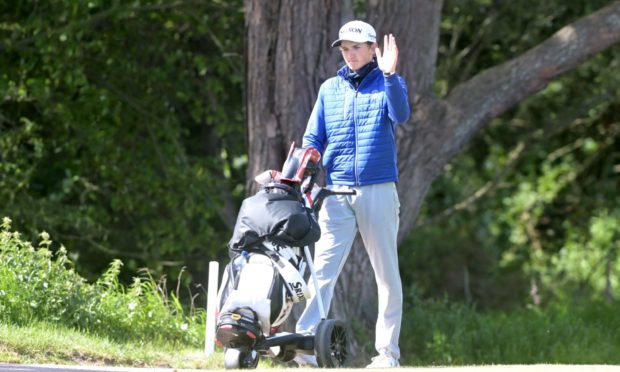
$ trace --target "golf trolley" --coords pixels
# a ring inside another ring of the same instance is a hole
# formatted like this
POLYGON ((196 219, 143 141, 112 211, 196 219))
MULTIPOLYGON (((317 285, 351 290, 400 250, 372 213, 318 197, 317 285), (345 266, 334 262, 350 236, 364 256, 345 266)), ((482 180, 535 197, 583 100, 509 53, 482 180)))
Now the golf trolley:
POLYGON ((281 172, 270 170, 262 173, 255 178, 262 186, 260 191, 243 201, 228 248, 231 261, 225 268, 221 286, 218 292, 218 317, 216 329, 216 342, 225 349, 224 364, 226 369, 255 369, 261 356, 268 357, 281 362, 291 361, 298 353, 316 356, 318 366, 331 368, 344 366, 347 356, 347 338, 345 325, 339 321, 326 318, 325 307, 320 296, 317 297, 321 318, 314 334, 302 334, 277 331, 288 317, 294 304, 311 297, 304 276, 306 266, 317 289, 318 285, 309 248, 320 238, 320 229, 316 220, 324 198, 337 194, 354 194, 356 191, 335 191, 316 186, 315 182, 319 171, 320 152, 313 148, 296 148, 293 142, 281 172))

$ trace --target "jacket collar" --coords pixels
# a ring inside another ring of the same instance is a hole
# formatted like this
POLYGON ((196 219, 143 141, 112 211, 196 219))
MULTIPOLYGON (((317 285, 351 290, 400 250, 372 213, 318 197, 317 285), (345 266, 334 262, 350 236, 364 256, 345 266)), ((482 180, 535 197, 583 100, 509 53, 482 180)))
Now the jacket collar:
POLYGON ((352 85, 357 88, 364 79, 366 77, 372 73, 373 71, 378 70, 378 66, 376 60, 374 59, 356 72, 351 70, 346 65, 339 69, 338 74, 341 77, 352 85))

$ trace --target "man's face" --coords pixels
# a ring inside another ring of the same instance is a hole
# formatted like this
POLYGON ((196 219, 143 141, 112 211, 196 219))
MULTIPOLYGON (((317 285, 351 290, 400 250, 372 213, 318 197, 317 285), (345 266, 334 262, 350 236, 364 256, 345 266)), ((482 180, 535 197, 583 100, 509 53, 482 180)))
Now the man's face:
POLYGON ((362 42, 342 41, 339 47, 346 64, 351 70, 356 71, 368 63, 373 59, 374 54, 374 50, 375 44, 369 46, 366 42, 362 42))

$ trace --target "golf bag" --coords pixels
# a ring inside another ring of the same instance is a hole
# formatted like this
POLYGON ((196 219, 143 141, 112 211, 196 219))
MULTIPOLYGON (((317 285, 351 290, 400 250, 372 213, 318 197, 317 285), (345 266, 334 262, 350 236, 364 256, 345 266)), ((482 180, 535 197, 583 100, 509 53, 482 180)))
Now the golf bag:
POLYGON ((226 267, 218 295, 219 314, 216 329, 216 341, 226 348, 252 347, 259 341, 270 334, 287 319, 294 304, 310 296, 303 276, 306 264, 300 249, 317 241, 320 236, 320 230, 314 214, 305 201, 304 194, 314 186, 320 155, 315 148, 297 149, 293 145, 281 172, 267 171, 255 178, 262 184, 262 189, 254 195, 244 200, 239 212, 232 237, 228 244, 231 261, 226 267))

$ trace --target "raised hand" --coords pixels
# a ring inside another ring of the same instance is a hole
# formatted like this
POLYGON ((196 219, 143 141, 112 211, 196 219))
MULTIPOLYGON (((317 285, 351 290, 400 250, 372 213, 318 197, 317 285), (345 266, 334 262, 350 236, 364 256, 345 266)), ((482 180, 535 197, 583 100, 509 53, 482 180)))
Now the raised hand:
POLYGON ((383 54, 378 46, 375 50, 375 52, 379 69, 383 71, 386 74, 393 74, 396 70, 398 59, 398 49, 396 43, 395 38, 392 33, 384 36, 383 54))

